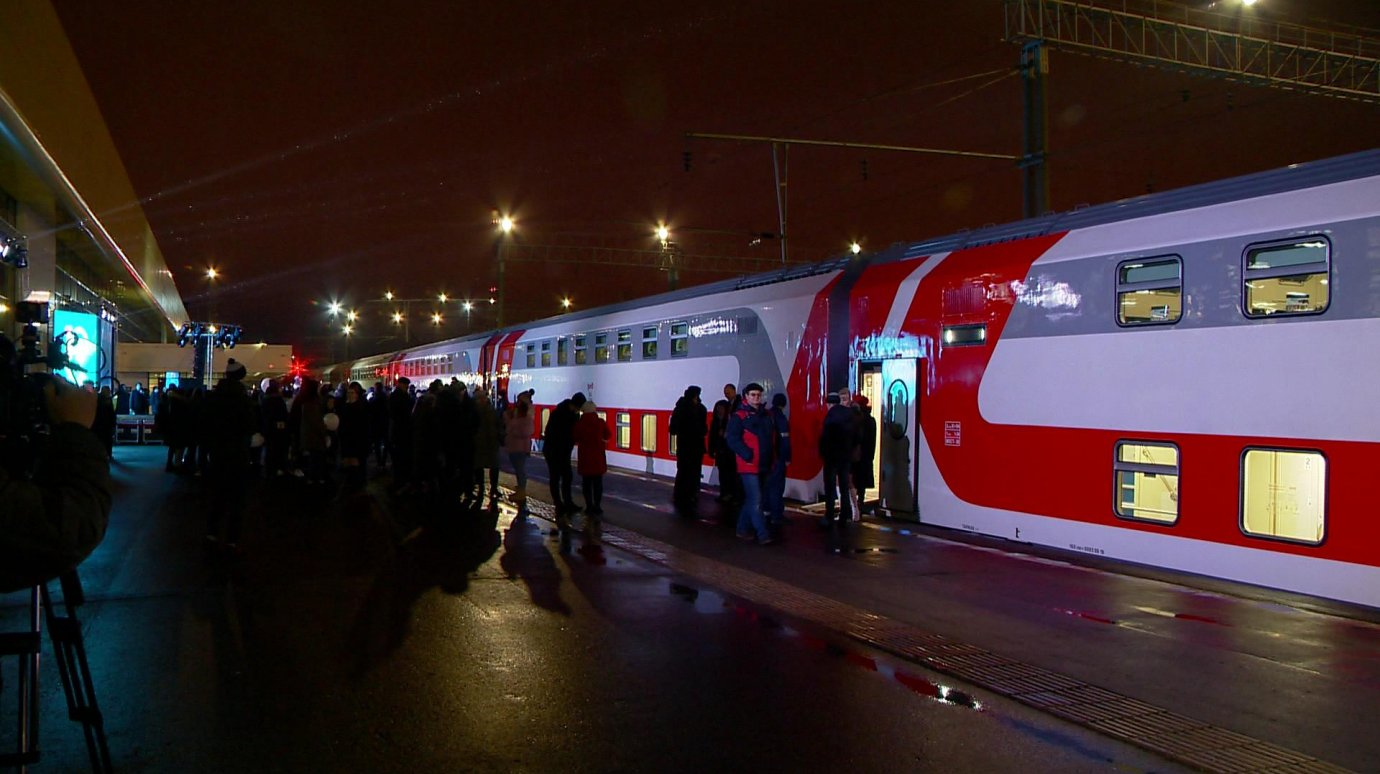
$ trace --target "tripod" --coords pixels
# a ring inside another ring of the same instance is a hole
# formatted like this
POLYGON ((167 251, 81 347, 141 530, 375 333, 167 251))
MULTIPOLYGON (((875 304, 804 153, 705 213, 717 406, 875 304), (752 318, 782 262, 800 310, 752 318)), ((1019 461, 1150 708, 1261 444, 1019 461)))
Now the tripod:
POLYGON ((0 754, 0 767, 17 766, 22 773, 41 758, 38 743, 40 693, 38 680, 42 625, 46 621, 68 707, 68 719, 82 723, 92 770, 103 774, 113 771, 103 725, 103 718, 98 706, 86 656, 80 625, 74 610, 84 602, 84 594, 76 570, 60 575, 64 613, 60 614, 52 601, 46 582, 35 586, 30 591, 29 631, 0 633, 0 656, 20 655, 18 675, 19 710, 18 715, 18 750, 11 754, 0 754))

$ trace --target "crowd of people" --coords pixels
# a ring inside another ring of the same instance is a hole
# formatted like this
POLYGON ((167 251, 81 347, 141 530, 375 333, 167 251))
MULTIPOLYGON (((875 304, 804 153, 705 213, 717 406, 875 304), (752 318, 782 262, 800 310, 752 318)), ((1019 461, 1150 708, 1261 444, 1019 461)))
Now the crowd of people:
MULTIPOLYGON (((517 480, 511 499, 524 513, 528 492, 528 467, 536 439, 540 438, 553 508, 563 529, 579 511, 596 523, 601 516, 610 429, 595 403, 579 392, 557 403, 539 427, 530 390, 519 393, 510 406, 501 394, 492 398, 483 387, 438 379, 420 388, 403 376, 390 386, 378 381, 368 390, 357 381, 333 385, 306 378, 294 383, 270 379, 246 386, 244 365, 230 359, 223 378, 213 389, 173 385, 146 393, 137 385, 124 403, 104 389, 100 405, 106 414, 152 410, 156 432, 167 446, 166 471, 206 478, 216 495, 207 518, 206 542, 237 550, 246 477, 297 480, 347 496, 364 489, 371 468, 390 471, 392 494, 454 493, 494 508, 499 498, 498 473, 505 457, 517 480), (577 506, 572 493, 575 474, 579 474, 584 504, 577 506)), ((688 386, 673 409, 669 430, 676 443, 677 470, 672 498, 679 515, 717 523, 719 517, 699 514, 703 462, 707 454, 718 470, 718 499, 740 539, 766 545, 779 541, 785 520, 786 472, 792 458, 791 425, 784 393, 767 398, 761 384, 749 383, 741 391, 729 383, 711 411, 704 407, 700 386, 688 386)), ((830 527, 858 520, 861 510, 858 494, 873 486, 876 427, 866 398, 843 390, 830 394, 817 449, 824 466, 825 512, 820 525, 830 527)), ((109 432, 97 430, 112 443, 114 418, 107 417, 109 432)))

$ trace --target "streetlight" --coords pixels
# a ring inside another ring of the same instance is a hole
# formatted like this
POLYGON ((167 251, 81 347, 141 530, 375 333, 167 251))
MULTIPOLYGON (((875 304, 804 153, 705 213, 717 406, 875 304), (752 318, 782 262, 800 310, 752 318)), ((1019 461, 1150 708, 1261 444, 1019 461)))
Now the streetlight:
POLYGON ((858 255, 862 251, 862 247, 858 241, 854 241, 850 244, 849 251, 854 255, 858 255))
POLYGON ((214 280, 218 278, 219 274, 218 270, 215 267, 211 266, 206 269, 205 276, 210 280, 214 280))
POLYGON ((359 316, 357 311, 352 309, 347 314, 347 318, 350 323, 353 323, 357 321, 359 316))
POLYGON ((390 290, 385 292, 384 297, 386 300, 391 301, 394 299, 394 293, 390 290))
POLYGON ((497 226, 498 230, 495 243, 497 280, 496 284, 497 302, 496 324, 500 329, 504 324, 504 290, 505 248, 508 239, 515 228, 515 221, 510 215, 500 214, 498 210, 493 210, 493 223, 497 226))
POLYGON ((431 320, 433 325, 438 326, 442 323, 443 319, 442 315, 438 312, 431 315, 431 320))
POLYGON ((328 313, 333 317, 338 315, 341 311, 343 307, 341 303, 337 301, 332 301, 328 306, 328 313))
POLYGON ((663 223, 659 223, 655 231, 655 233, 663 248, 667 247, 670 237, 670 228, 663 223))
POLYGON ((443 292, 438 295, 438 299, 440 303, 444 304, 448 302, 448 297, 446 293, 443 292))
POLYGON ((573 301, 568 297, 563 297, 561 300, 561 304, 564 310, 568 310, 571 308, 573 301))

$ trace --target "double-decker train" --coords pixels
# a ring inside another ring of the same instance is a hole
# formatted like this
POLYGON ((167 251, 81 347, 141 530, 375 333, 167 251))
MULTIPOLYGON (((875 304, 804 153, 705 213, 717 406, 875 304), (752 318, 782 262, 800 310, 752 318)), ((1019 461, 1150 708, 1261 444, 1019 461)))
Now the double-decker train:
MULTIPOLYGON (((758 382, 788 397, 794 449, 787 494, 815 502, 823 488, 816 443, 829 393, 844 387, 868 396, 878 415, 875 500, 888 516, 1380 608, 1380 522, 1365 505, 1370 480, 1380 468, 1380 151, 1370 151, 891 248, 877 253, 681 290, 342 364, 356 380, 481 381, 509 397, 534 388, 539 427, 554 404, 579 390, 597 402, 611 429, 609 464, 634 471, 673 476, 676 452, 666 427, 672 407, 687 385, 701 385, 709 404, 725 383, 758 382)), ((714 483, 714 466, 704 459, 705 478, 714 483)))

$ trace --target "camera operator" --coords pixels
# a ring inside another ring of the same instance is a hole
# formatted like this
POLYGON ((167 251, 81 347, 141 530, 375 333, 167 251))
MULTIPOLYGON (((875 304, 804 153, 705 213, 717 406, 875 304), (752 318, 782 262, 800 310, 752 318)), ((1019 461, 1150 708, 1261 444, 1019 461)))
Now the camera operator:
POLYGON ((90 554, 104 537, 112 504, 112 490, 105 447, 91 429, 96 413, 96 395, 55 377, 45 377, 41 388, 52 431, 37 459, 32 480, 13 477, 10 472, 0 469, 0 593, 42 583, 74 568, 90 554))

